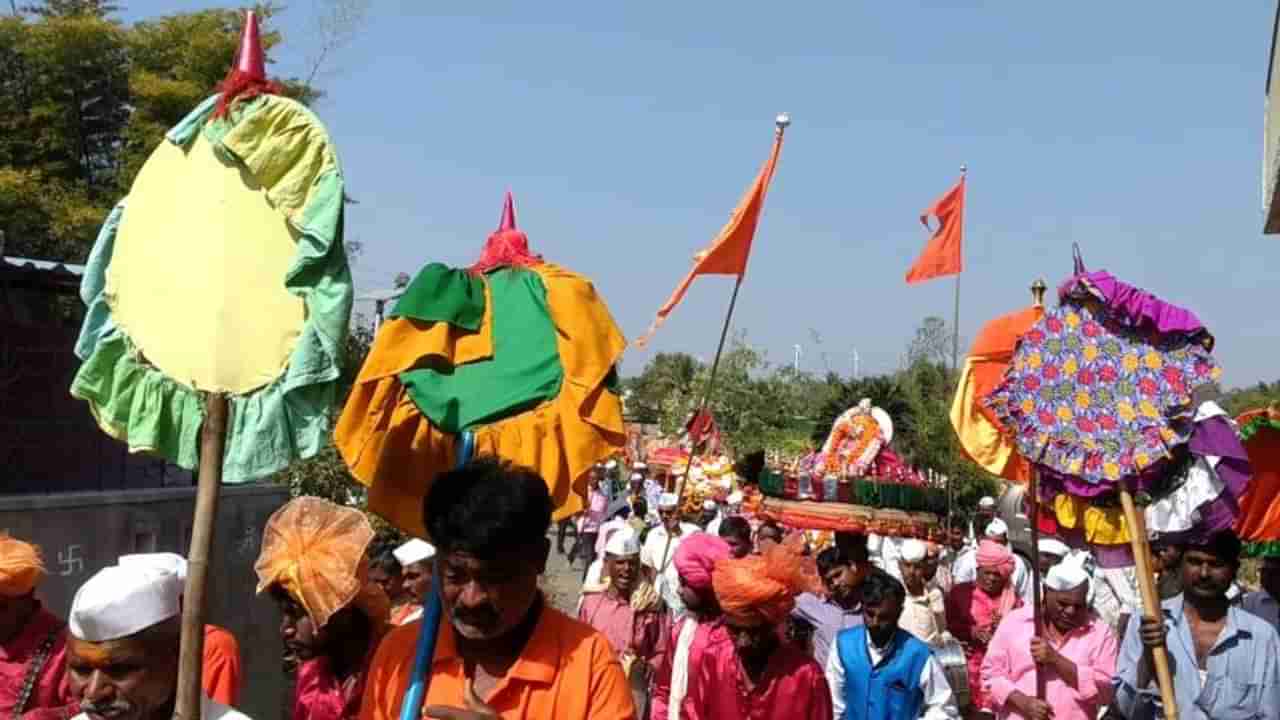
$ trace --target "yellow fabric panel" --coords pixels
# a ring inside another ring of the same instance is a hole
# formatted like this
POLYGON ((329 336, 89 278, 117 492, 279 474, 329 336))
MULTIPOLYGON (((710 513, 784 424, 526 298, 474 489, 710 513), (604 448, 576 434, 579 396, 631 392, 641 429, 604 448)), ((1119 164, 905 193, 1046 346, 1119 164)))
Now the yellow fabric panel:
POLYGON ((1086 542, 1101 545, 1116 545, 1129 543, 1132 538, 1124 522, 1122 509, 1118 507, 1096 507, 1082 499, 1060 493, 1054 500, 1054 511, 1060 526, 1070 529, 1081 528, 1086 542))
POLYGON ((1014 444, 1006 439, 1000 432, 977 408, 976 387, 972 380, 975 359, 970 357, 965 360, 950 413, 950 420, 962 448, 973 461, 989 473, 1002 476, 1015 452, 1014 444))
POLYGON ((338 162, 325 129, 314 115, 300 103, 279 96, 263 95, 253 111, 244 114, 222 139, 222 144, 236 155, 253 174, 260 186, 267 188, 270 201, 295 224, 302 225, 301 211, 308 205, 310 194, 320 188, 317 179, 324 174, 338 169, 338 162))
POLYGON ((148 361, 172 379, 194 389, 244 394, 268 384, 282 374, 304 323, 304 302, 284 289, 284 278, 294 259, 296 238, 288 224, 249 175, 235 165, 221 161, 200 132, 187 150, 168 142, 161 143, 146 162, 135 181, 119 227, 111 263, 107 271, 106 294, 114 320, 128 334, 148 361))
POLYGON ((430 358, 437 358, 448 365, 455 366, 493 358, 492 319, 492 303, 486 283, 486 307, 480 330, 476 333, 444 322, 427 322, 405 317, 394 318, 381 326, 356 382, 369 382, 400 373, 415 367, 420 367, 430 358))

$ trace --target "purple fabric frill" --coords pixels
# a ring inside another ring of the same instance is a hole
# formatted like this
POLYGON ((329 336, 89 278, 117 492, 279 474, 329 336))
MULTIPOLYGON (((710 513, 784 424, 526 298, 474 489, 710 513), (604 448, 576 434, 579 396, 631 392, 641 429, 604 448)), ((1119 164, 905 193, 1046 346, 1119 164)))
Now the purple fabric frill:
POLYGON ((1153 294, 1119 280, 1106 271, 1096 271, 1073 276, 1059 287, 1060 300, 1075 294, 1082 286, 1085 291, 1100 300, 1118 315, 1126 317, 1133 326, 1150 328, 1163 335, 1175 333, 1184 334, 1205 344, 1206 349, 1212 349, 1214 341, 1212 335, 1192 311, 1163 301, 1153 294))

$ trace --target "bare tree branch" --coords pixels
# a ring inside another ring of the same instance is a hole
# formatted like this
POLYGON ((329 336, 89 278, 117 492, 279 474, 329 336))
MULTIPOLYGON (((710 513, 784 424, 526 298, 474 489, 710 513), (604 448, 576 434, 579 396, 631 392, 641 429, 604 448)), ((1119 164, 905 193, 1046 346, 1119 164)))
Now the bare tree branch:
POLYGON ((317 46, 307 59, 309 71, 306 77, 306 85, 311 87, 320 75, 323 68, 339 50, 348 45, 358 34, 365 18, 369 5, 369 0, 313 0, 313 20, 317 46))

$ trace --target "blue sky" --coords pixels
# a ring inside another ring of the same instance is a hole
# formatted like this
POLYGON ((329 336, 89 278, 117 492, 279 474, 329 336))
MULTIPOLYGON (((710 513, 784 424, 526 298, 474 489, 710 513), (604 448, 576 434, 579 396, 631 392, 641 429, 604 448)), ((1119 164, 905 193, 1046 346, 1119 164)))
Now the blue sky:
MULTIPOLYGON (((515 191, 520 224, 543 255, 593 278, 629 339, 640 336, 701 247, 710 241, 766 157, 777 111, 793 115, 734 321, 775 363, 791 362, 793 343, 803 345, 802 368, 849 373, 851 348, 858 349, 863 374, 892 370, 925 315, 951 316, 953 285, 948 278, 908 288, 902 277, 927 238, 916 216, 969 165, 965 272, 962 279, 961 336, 970 338, 985 320, 1028 303, 1027 285, 1038 276, 1055 285, 1071 271, 1071 242, 1080 243, 1086 262, 1194 310, 1216 335, 1227 386, 1280 378, 1280 237, 1261 236, 1260 177, 1264 84, 1274 4, 1260 1, 1223 3, 853 2, 444 3, 374 1, 364 28, 319 82, 329 96, 316 108, 337 143, 356 206, 348 213, 347 232, 366 249, 355 270, 358 292, 387 286, 398 271, 414 272, 428 261, 469 264, 498 220, 503 191, 515 191)), ((733 281, 702 278, 645 351, 629 350, 623 373, 636 374, 654 351, 682 350, 710 359, 733 281)), ((294 0, 279 20, 286 42, 274 52, 276 74, 301 74, 310 44, 311 2, 294 0)), ((134 2, 125 19, 209 6, 212 2, 134 2)))

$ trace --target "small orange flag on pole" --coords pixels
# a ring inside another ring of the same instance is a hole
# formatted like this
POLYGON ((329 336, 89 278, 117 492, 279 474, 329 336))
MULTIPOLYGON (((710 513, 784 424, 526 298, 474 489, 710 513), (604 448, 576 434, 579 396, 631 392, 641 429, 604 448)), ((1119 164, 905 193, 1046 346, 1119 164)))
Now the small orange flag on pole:
POLYGON ((964 216, 965 178, 962 169, 962 176, 956 185, 939 198, 921 214, 920 221, 930 230, 928 218, 932 216, 937 218, 938 224, 925 248, 906 274, 906 283, 913 284, 939 277, 959 274, 963 268, 963 254, 962 247, 964 216))
POLYGON ((789 122, 784 115, 778 118, 774 143, 769 157, 752 184, 733 212, 729 220, 709 247, 695 255, 695 264, 659 311, 653 324, 643 337, 637 340, 637 346, 643 347, 683 298, 695 277, 699 275, 737 275, 740 281, 745 272, 754 236, 770 182, 773 175, 782 144, 785 127, 789 122))

